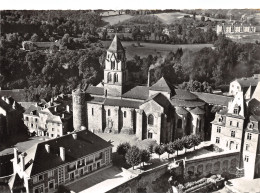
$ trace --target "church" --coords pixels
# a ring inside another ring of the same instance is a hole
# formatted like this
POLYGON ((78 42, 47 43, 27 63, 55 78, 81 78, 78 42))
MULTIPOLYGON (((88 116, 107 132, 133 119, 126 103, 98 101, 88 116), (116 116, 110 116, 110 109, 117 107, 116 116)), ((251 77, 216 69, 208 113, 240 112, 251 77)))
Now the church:
POLYGON ((134 135, 140 140, 147 139, 153 139, 160 143, 167 143, 175 139, 180 138, 186 135, 195 134, 200 135, 204 140, 204 131, 206 108, 205 102, 199 99, 197 95, 185 90, 179 89, 172 85, 162 76, 155 84, 150 85, 150 79, 148 71, 148 81, 147 86, 131 86, 128 76, 128 69, 126 65, 126 55, 125 50, 119 38, 116 35, 107 51, 105 62, 104 75, 104 83, 97 86, 90 86, 85 90, 78 88, 72 92, 73 102, 73 125, 75 130, 79 130, 82 126, 95 133, 102 132, 118 134, 119 133, 134 135))

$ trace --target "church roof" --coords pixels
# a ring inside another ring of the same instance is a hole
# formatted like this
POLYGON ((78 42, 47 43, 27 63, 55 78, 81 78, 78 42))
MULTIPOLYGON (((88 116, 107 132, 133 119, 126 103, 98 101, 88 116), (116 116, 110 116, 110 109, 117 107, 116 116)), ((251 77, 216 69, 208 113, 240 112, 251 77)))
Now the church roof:
POLYGON ((116 99, 106 98, 104 102, 104 105, 113 106, 127 107, 130 108, 139 108, 139 107, 142 103, 143 102, 131 101, 133 100, 120 99, 116 99))
POLYGON ((124 51, 124 49, 120 40, 116 34, 109 48, 108 47, 108 51, 115 53, 119 51, 124 51))
POLYGON ((104 95, 104 88, 103 87, 89 86, 86 91, 86 93, 96 95, 104 95))
POLYGON ((181 107, 176 107, 175 110, 176 108, 176 113, 181 115, 189 113, 188 112, 185 108, 181 107))
POLYGON ((67 163, 75 161, 80 158, 89 155, 106 148, 112 146, 109 142, 106 141, 89 131, 84 130, 82 131, 76 132, 77 136, 77 140, 73 138, 72 134, 65 135, 61 137, 54 139, 42 142, 35 145, 31 148, 25 151, 25 171, 29 176, 33 176, 39 173, 58 167, 67 163), (61 147, 65 148, 65 161, 62 161, 59 155, 59 148, 61 147), (45 148, 46 144, 50 145, 50 153, 47 152, 45 148))
POLYGON ((193 108, 195 107, 199 107, 205 105, 205 102, 204 102, 200 100, 183 100, 175 99, 171 99, 171 101, 170 101, 173 106, 177 107, 177 106, 193 108))
POLYGON ((170 92, 174 92, 175 88, 175 87, 166 81, 164 77, 161 77, 157 82, 150 87, 150 90, 163 91, 170 92))
POLYGON ((130 98, 137 99, 146 100, 149 96, 149 88, 146 86, 137 86, 133 88, 128 91, 121 96, 124 98, 130 98))
POLYGON ((198 98, 197 96, 189 91, 182 89, 175 89, 175 95, 172 96, 172 99, 184 100, 189 101, 193 100, 197 100, 198 98))
POLYGON ((149 97, 146 101, 148 101, 153 100, 161 106, 165 108, 167 110, 169 106, 170 108, 171 104, 168 99, 164 95, 160 93, 157 93, 149 97))
POLYGON ((202 109, 198 107, 195 108, 189 111, 192 113, 198 115, 205 114, 205 111, 202 109))
POLYGON ((193 94, 197 95, 199 99, 203 100, 204 101, 209 104, 225 106, 228 106, 228 102, 232 100, 233 98, 233 97, 221 95, 218 95, 209 93, 197 92, 193 92, 193 94))

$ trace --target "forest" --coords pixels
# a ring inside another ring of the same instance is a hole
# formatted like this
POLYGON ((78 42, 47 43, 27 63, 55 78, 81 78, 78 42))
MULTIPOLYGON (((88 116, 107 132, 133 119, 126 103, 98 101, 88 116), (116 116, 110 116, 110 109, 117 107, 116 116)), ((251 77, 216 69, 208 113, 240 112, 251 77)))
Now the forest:
MULTIPOLYGON (((101 25, 102 21, 98 13, 87 11, 80 11, 76 14, 72 11, 40 11, 39 13, 34 11, 1 11, 1 23, 2 29, 0 47, 0 87, 3 89, 26 89, 28 101, 37 101, 43 98, 47 99, 59 93, 69 93, 80 84, 83 87, 90 84, 95 85, 102 81, 103 77, 103 68, 106 51, 101 42, 96 36, 96 26, 101 25), (53 41, 57 40, 68 49, 57 50, 50 47, 51 52, 46 52, 46 50, 21 50, 21 43, 26 40, 37 41, 53 41), (20 28, 19 25, 24 26, 20 28)), ((127 65, 130 73, 134 73, 139 72, 141 76, 134 84, 145 84, 147 80, 147 73, 150 68, 151 72, 151 79, 152 83, 158 80, 161 76, 165 76, 172 84, 194 91, 211 92, 213 88, 218 88, 223 85, 226 85, 235 78, 245 76, 250 76, 256 73, 260 73, 260 45, 256 44, 242 44, 233 42, 224 36, 217 36, 212 31, 211 35, 207 33, 210 41, 215 44, 213 48, 204 48, 198 51, 192 51, 179 49, 175 52, 171 52, 165 57, 149 56, 142 58, 137 55, 131 60, 127 60, 127 65)), ((181 34, 176 34, 180 37, 187 33, 198 33, 195 37, 203 37, 195 30, 189 29, 191 31, 183 33, 182 24, 178 27, 181 34)))

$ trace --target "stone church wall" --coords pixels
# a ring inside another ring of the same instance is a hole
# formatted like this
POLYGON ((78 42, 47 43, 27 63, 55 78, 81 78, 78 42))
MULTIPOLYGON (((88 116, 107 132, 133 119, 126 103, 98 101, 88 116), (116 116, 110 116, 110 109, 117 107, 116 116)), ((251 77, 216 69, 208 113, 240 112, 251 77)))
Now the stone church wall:
POLYGON ((98 104, 87 103, 87 111, 88 117, 87 115, 88 121, 88 129, 91 131, 97 132, 101 132, 103 131, 102 122, 102 118, 103 110, 102 105, 98 104))

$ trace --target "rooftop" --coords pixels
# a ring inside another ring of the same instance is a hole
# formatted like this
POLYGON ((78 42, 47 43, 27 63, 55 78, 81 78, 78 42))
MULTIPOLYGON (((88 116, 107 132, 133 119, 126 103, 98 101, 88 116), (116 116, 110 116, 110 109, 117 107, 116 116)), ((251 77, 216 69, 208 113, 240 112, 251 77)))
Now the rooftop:
POLYGON ((86 93, 96 95, 104 95, 104 88, 100 87, 93 86, 89 86, 86 91, 86 93))
POLYGON ((167 82, 164 77, 161 77, 157 82, 150 87, 150 90, 165 91, 165 92, 174 93, 175 87, 167 82))
POLYGON ((26 156, 25 157, 25 170, 29 176, 32 176, 50 169, 55 168, 63 164, 71 162, 76 160, 80 158, 94 153, 109 147, 113 145, 106 141, 89 131, 83 130, 84 131, 75 132, 78 138, 74 139, 72 134, 65 135, 61 137, 47 141, 36 144, 25 152, 26 156), (59 148, 62 147, 65 149, 65 161, 62 161, 59 155, 59 148), (46 143, 50 146, 50 152, 49 154, 45 148, 46 143))
POLYGON ((200 99, 206 102, 206 103, 216 105, 227 106, 229 101, 230 101, 234 98, 233 97, 221 95, 213 94, 209 93, 197 92, 193 92, 193 94, 197 95, 199 99, 200 99))
POLYGON ((121 41, 120 40, 116 34, 109 48, 108 47, 108 51, 115 53, 119 51, 123 51, 123 52, 125 51, 123 46, 122 45, 121 41))
POLYGON ((142 103, 143 102, 131 101, 133 100, 120 99, 116 99, 106 98, 104 102, 104 105, 113 106, 127 107, 130 108, 139 108, 139 107, 142 103))
POLYGON ((146 86, 137 86, 133 88, 126 92, 122 95, 125 98, 130 98, 137 99, 146 100, 149 96, 149 88, 146 86))
POLYGON ((257 86, 257 85, 260 80, 259 76, 260 76, 259 74, 256 74, 252 77, 245 77, 234 80, 236 81, 243 87, 249 87, 250 85, 253 86, 257 86))

